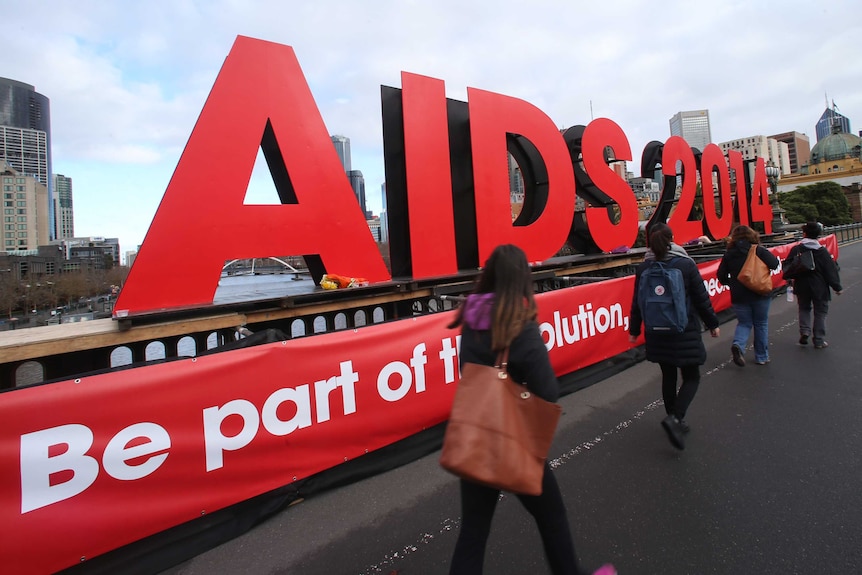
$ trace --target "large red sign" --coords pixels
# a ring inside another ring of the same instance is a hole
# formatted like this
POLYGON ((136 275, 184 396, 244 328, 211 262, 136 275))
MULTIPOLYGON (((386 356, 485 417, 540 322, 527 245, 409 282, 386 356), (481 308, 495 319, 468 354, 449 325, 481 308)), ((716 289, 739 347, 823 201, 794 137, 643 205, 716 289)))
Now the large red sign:
MULTIPOLYGON (((193 519, 310 476, 420 432, 447 419, 458 375, 458 335, 445 327, 452 320, 452 311, 349 330, 21 389, 3 394, 0 412, 0 562, 11 574, 48 574, 193 519)), ((557 375, 569 374, 630 349, 628 324, 633 285, 632 276, 538 294, 540 329, 557 375)), ((716 311, 730 306, 729 290, 716 280, 717 260, 699 266, 716 311)), ((771 248, 777 256, 784 259, 792 245, 771 248)), ((823 241, 837 255, 834 235, 823 241)))
MULTIPOLYGON (((303 255, 316 281, 328 270, 376 282, 391 279, 355 198, 292 48, 245 37, 238 37, 216 80, 114 308, 115 318, 212 304, 223 264, 231 259, 291 255, 303 255), (243 201, 258 150, 263 150, 282 205, 245 205, 243 201), (176 289, 163 289, 164 270, 170 270, 176 289)), ((467 103, 446 99, 443 80, 402 73, 402 89, 382 88, 384 143, 392 275, 417 279, 455 274, 459 269, 476 269, 500 242, 522 246, 531 262, 552 258, 583 224, 588 239, 586 250, 605 251, 634 243, 638 230, 638 207, 631 188, 608 166, 611 160, 632 160, 631 148, 622 128, 604 117, 560 133, 554 122, 538 108, 522 100, 469 87, 467 103), (512 223, 507 150, 517 159, 526 187, 524 209, 512 223), (584 223, 575 214, 576 195, 587 200, 584 223)), ((676 136, 664 142, 650 142, 643 151, 642 173, 651 177, 659 165, 664 178, 663 196, 652 221, 668 221, 679 243, 704 235, 714 239, 728 236, 732 222, 760 222, 770 234, 772 218, 762 157, 749 169, 738 152, 723 154, 714 143, 698 151, 676 136), (703 217, 694 219, 698 180, 703 183, 703 217), (676 177, 682 177, 682 191, 677 199, 676 177)))
MULTIPOLYGON (((449 312, 26 388, 3 394, 0 420, 0 562, 9 573, 49 574, 209 513, 310 476, 420 432, 446 419, 458 377, 458 341, 449 312)), ((115 309, 131 315, 211 303, 225 259, 301 253, 318 273, 328 267, 377 282, 389 278, 291 48, 240 37, 227 59, 174 174, 115 309), (252 206, 242 202, 259 145, 267 158, 282 206, 252 206), (179 276, 181 289, 159 289, 166 269, 179 276)), ((632 158, 623 130, 605 118, 560 133, 542 112, 526 102, 470 88, 468 103, 446 100, 441 80, 404 73, 402 90, 382 89, 389 208, 399 216, 391 221, 393 269, 416 278, 444 275, 479 264, 498 242, 517 242, 534 261, 549 258, 578 231, 573 214, 576 193, 590 200, 585 219, 594 249, 607 250, 632 243, 637 230, 637 208, 624 182, 608 168, 608 148, 619 160, 632 158), (522 214, 511 223, 505 151, 512 153, 530 183, 522 214), (449 187, 452 201, 439 191, 449 187)), ((651 142, 644 150, 643 171, 660 165, 665 179, 658 219, 669 219, 679 243, 698 235, 726 236, 732 221, 771 223, 762 159, 751 176, 738 153, 725 159, 712 144, 700 154, 675 137, 665 143, 651 142), (712 176, 704 178, 704 220, 692 220, 697 172, 716 176, 718 194, 713 194, 712 176), (678 162, 684 179, 681 198, 674 202, 678 162), (739 192, 731 195, 730 172, 734 173, 739 192)), ((540 328, 556 372, 562 376, 630 349, 627 335, 633 277, 538 294, 540 328)), ((699 266, 716 310, 730 305, 728 290, 715 279, 718 261, 699 266)), ((783 258, 791 246, 771 248, 783 258)), ((825 242, 837 254, 834 235, 825 242)))

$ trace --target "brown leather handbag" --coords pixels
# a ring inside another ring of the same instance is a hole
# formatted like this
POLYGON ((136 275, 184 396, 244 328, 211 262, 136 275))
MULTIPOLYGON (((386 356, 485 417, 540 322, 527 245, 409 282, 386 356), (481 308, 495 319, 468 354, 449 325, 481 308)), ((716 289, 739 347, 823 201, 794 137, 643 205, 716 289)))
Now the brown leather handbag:
POLYGON ((444 469, 466 480, 511 492, 530 495, 541 495, 545 461, 562 411, 559 405, 546 401, 530 392, 526 386, 513 381, 507 371, 508 348, 499 358, 495 367, 469 363, 464 364, 445 433, 440 463, 444 469))
POLYGON ((769 267, 757 256, 756 252, 757 244, 752 244, 746 259, 737 277, 738 281, 750 290, 761 295, 770 295, 773 290, 773 285, 771 273, 769 267))

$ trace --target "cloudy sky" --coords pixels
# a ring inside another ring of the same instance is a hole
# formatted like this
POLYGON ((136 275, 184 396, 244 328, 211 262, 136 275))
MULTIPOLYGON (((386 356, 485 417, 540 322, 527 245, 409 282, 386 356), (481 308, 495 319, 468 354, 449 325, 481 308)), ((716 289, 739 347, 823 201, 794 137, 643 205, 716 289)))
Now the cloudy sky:
MULTIPOLYGON (((54 171, 73 178, 76 235, 118 237, 124 253, 141 243, 217 74, 238 34, 293 46, 330 133, 351 138, 353 167, 365 174, 369 209, 378 213, 383 172, 380 85, 400 87, 400 72, 406 71, 445 80, 448 97, 466 101, 467 86, 521 98, 540 108, 560 127, 589 123, 592 117, 607 117, 619 124, 628 137, 636 163, 647 141, 667 139, 669 118, 680 110, 709 109, 714 142, 793 130, 807 134, 815 144, 815 125, 829 100, 848 118, 855 133, 862 129, 862 62, 857 51, 862 25, 862 1, 730 0, 702 3, 685 0, 593 2, 565 0, 313 0, 169 0, 52 0, 0 0, 0 76, 31 84, 51 101, 54 171)), ((266 171, 255 169, 246 201, 276 203, 276 194, 266 171)))

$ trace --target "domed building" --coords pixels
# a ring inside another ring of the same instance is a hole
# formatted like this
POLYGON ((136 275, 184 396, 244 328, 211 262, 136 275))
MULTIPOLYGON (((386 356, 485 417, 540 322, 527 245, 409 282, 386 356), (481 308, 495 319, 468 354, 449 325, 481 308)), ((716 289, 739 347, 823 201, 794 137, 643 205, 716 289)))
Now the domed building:
POLYGON ((833 181, 840 185, 851 206, 851 215, 854 222, 862 222, 862 138, 849 132, 842 131, 842 125, 833 122, 833 132, 817 142, 811 150, 808 166, 801 166, 800 174, 781 177, 777 185, 777 192, 787 192, 801 186, 810 185, 825 181, 833 181))
POLYGON ((862 166, 862 138, 853 134, 844 132, 835 132, 816 143, 810 153, 808 169, 809 174, 831 173, 850 170, 862 166))

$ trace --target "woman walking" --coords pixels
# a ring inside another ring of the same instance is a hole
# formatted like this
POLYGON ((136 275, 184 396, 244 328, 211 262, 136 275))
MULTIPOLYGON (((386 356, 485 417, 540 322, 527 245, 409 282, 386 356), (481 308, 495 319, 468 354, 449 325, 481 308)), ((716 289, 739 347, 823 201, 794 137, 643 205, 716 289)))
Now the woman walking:
POLYGON ((767 266, 771 270, 777 269, 780 263, 778 258, 761 245, 758 232, 745 225, 739 225, 732 230, 725 253, 717 269, 717 279, 731 289, 731 304, 737 319, 737 323, 731 348, 732 357, 735 364, 741 367, 745 366, 744 356, 750 335, 753 331, 755 364, 764 365, 769 362, 768 337, 768 318, 772 295, 761 295, 747 288, 737 278, 752 245, 756 245, 756 254, 767 266))
POLYGON ((629 335, 630 343, 635 343, 641 333, 645 310, 641 309, 638 296, 642 273, 659 261, 681 271, 683 281, 687 321, 682 333, 674 330, 663 332, 646 330, 645 343, 646 360, 659 364, 662 374, 662 392, 666 413, 662 425, 672 445, 681 450, 685 448, 683 434, 690 430, 684 418, 698 388, 700 380, 699 366, 706 362, 706 351, 702 340, 700 318, 710 331, 712 337, 720 336, 719 321, 713 309, 698 268, 682 247, 674 243, 672 229, 664 223, 653 225, 649 237, 650 251, 636 271, 634 293, 631 309, 629 335), (677 387, 680 374, 683 382, 677 387))
MULTIPOLYGON (((475 290, 460 308, 450 328, 461 327, 460 361, 493 366, 500 352, 508 348, 508 372, 515 382, 525 382, 531 392, 548 401, 556 402, 559 394, 558 383, 536 321, 537 312, 530 269, 524 251, 513 245, 502 245, 495 249, 486 262, 475 290)), ((565 505, 553 472, 545 462, 541 494, 537 496, 517 495, 520 502, 535 519, 551 571, 554 575, 580 575, 584 573, 579 566, 571 536, 565 505)), ((500 490, 460 479, 462 516, 461 529, 451 562, 450 575, 482 574, 486 545, 500 490)), ((593 575, 616 575, 616 569, 606 564, 593 575)))

